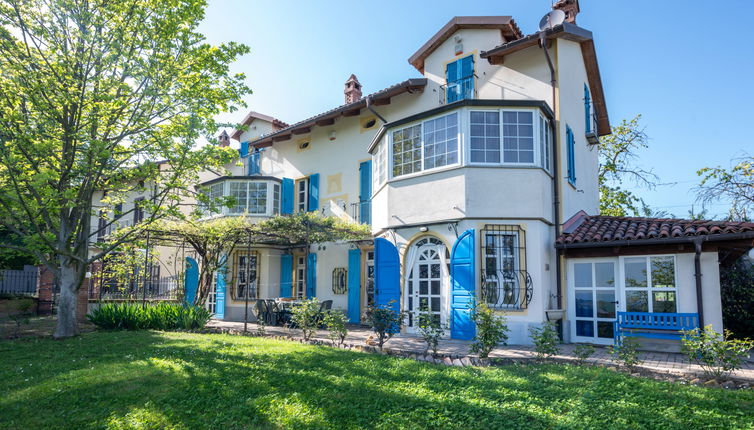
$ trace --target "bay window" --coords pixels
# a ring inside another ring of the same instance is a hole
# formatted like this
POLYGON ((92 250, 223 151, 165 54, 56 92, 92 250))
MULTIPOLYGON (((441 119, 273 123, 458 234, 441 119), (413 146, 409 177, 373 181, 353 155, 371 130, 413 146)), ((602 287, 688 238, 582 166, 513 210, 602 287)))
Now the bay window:
POLYGON ((470 111, 470 161, 473 163, 500 163, 500 118, 499 111, 470 111))
POLYGON ((263 180, 228 179, 220 180, 205 187, 200 191, 208 197, 209 204, 202 204, 202 210, 207 216, 220 215, 241 215, 246 214, 256 216, 268 216, 280 213, 280 184, 273 181, 263 180))
POLYGON ((458 112, 425 121, 421 123, 392 132, 392 145, 393 177, 394 177, 459 163, 459 117, 458 112))
POLYGON ((503 161, 507 163, 534 163, 534 125, 533 120, 534 114, 530 111, 523 111, 519 112, 511 111, 503 111, 503 161))

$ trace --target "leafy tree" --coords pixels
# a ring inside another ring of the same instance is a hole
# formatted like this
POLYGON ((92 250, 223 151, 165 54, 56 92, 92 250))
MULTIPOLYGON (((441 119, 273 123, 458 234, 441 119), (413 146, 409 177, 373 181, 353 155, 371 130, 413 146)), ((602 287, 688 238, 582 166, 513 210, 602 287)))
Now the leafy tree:
POLYGON ((658 179, 657 175, 650 170, 646 170, 635 164, 638 157, 637 152, 647 147, 648 137, 639 123, 641 115, 637 115, 631 120, 623 120, 621 124, 612 128, 612 134, 600 137, 599 152, 600 164, 598 174, 600 197, 600 211, 601 215, 620 216, 631 216, 650 215, 650 210, 644 201, 633 192, 624 188, 624 183, 627 182, 650 189, 654 188, 658 179))
POLYGON ((234 110, 247 90, 243 75, 230 75, 228 65, 249 49, 233 42, 211 47, 197 31, 206 7, 205 0, 122 0, 6 0, 0 3, 0 202, 0 223, 23 240, 21 245, 3 244, 32 253, 55 273, 61 288, 55 337, 65 337, 77 334, 75 315, 77 294, 89 265, 143 231, 143 227, 160 218, 180 215, 180 204, 198 181, 197 172, 207 167, 224 165, 234 157, 233 150, 212 144, 196 149, 196 140, 213 135, 219 127, 213 118, 221 112, 234 110), (90 244, 97 235, 90 220, 101 210, 92 203, 100 189, 109 192, 105 203, 117 203, 132 191, 150 191, 150 197, 141 204, 147 215, 144 222, 90 253, 90 244))
POLYGON ((754 338, 754 267, 751 260, 746 257, 742 257, 732 265, 728 267, 720 267, 720 285, 724 327, 730 330, 738 338, 750 337, 754 338))
POLYGON ((732 205, 728 218, 737 221, 749 221, 754 213, 754 157, 746 156, 735 160, 733 166, 727 169, 719 166, 700 169, 697 173, 702 179, 697 191, 697 199, 703 203, 707 203, 726 199, 730 201, 732 205))
POLYGON ((6 247, 4 246, 0 248, 0 269, 13 269, 17 270, 22 269, 24 265, 34 265, 38 264, 37 260, 30 252, 19 249, 23 246, 23 240, 6 228, 0 226, 0 244, 11 244, 15 247, 6 247))

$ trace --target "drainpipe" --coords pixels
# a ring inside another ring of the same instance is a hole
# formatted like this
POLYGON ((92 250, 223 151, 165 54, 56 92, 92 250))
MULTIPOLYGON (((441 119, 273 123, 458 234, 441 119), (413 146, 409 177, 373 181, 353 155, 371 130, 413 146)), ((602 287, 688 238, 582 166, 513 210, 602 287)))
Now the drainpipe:
POLYGON ((378 112, 376 112, 372 106, 372 98, 373 97, 369 96, 366 99, 366 108, 376 116, 384 123, 387 123, 387 120, 381 116, 378 112))
MULTIPOLYGON (((557 81, 555 75, 555 69, 548 51, 545 31, 540 31, 539 38, 541 46, 543 50, 550 73, 550 82, 552 90, 552 104, 553 118, 551 126, 552 136, 553 184, 553 204, 555 231, 555 238, 559 237, 560 231, 560 169, 558 155, 558 134, 556 124, 557 118, 556 87, 557 81)), ((562 296, 563 298, 562 283, 562 266, 560 253, 556 251, 556 309, 563 309, 562 296)), ((562 317, 558 322, 558 327, 559 337, 561 341, 564 339, 564 326, 562 317)))
MULTIPOLYGON (((550 72, 550 82, 552 89, 552 100, 553 120, 551 126, 552 138, 553 182, 553 204, 555 231, 555 237, 559 237, 560 231, 560 193, 559 189, 560 185, 560 168, 558 154, 558 134, 556 124, 557 114, 556 91, 556 83, 555 70, 547 48, 545 31, 540 31, 539 35, 540 43, 544 53, 550 72)), ((562 269, 560 253, 556 251, 556 309, 562 309, 562 269)), ((561 331, 562 329, 562 319, 561 321, 561 331)))
POLYGON ((695 265, 695 280, 697 303, 697 309, 699 320, 699 325, 702 329, 704 326, 703 306, 702 295, 702 287, 701 256, 703 238, 698 238, 693 241, 695 248, 694 267, 695 265))

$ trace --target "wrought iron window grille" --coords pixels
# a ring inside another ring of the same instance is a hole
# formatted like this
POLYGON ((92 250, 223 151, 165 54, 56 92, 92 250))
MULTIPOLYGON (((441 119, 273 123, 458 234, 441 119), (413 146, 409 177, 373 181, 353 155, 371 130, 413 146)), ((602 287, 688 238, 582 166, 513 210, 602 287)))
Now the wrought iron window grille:
POLYGON ((520 310, 526 309, 531 301, 533 293, 533 286, 531 277, 526 269, 525 232, 519 226, 509 225, 485 225, 481 232, 481 297, 491 308, 500 309, 520 310))

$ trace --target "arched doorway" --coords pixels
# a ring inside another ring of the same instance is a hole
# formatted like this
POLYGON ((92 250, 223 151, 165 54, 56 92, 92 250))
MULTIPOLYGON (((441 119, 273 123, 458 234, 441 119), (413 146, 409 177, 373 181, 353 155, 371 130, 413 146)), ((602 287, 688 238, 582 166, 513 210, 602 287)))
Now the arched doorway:
POLYGON ((404 286, 404 308, 408 312, 406 324, 408 332, 415 333, 418 329, 420 312, 428 312, 443 325, 448 326, 449 298, 449 251, 443 242, 435 237, 428 236, 419 239, 408 248, 405 262, 406 266, 404 286))

